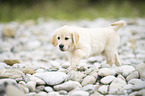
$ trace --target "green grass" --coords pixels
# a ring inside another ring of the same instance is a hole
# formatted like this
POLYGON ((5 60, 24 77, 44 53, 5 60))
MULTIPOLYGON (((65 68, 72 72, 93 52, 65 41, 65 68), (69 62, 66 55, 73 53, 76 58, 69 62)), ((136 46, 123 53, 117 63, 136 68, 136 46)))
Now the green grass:
POLYGON ((134 2, 134 3, 127 1, 124 0, 123 2, 105 2, 105 0, 102 2, 100 2, 93 4, 88 3, 87 0, 64 0, 57 0, 57 2, 54 2, 49 0, 49 1, 40 2, 36 3, 36 2, 32 4, 28 5, 24 4, 17 4, 1 3, 0 6, 0 22, 19 21, 23 21, 31 19, 37 20, 39 17, 48 18, 60 20, 72 20, 87 19, 92 20, 98 18, 106 18, 108 19, 125 17, 130 18, 135 18, 139 17, 144 18, 145 16, 145 10, 144 12, 145 6, 145 2, 134 2))

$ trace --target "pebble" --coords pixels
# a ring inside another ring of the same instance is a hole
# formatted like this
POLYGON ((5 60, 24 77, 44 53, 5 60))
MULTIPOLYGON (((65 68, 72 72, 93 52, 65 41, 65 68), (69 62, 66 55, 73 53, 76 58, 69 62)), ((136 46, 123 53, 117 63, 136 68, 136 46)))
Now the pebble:
POLYGON ((92 93, 96 90, 97 86, 98 85, 89 84, 87 85, 82 88, 83 90, 88 92, 91 93, 92 93))
POLYGON ((48 85, 54 85, 59 84, 65 80, 66 78, 67 80, 67 75, 65 73, 61 72, 45 72, 43 73, 35 73, 34 76, 38 77, 45 81, 47 84, 48 85), (51 77, 51 78, 50 79, 50 77, 51 77))
POLYGON ((9 65, 12 66, 17 63, 19 63, 19 60, 14 59, 12 60, 6 59, 2 62, 4 62, 9 65))
POLYGON ((133 72, 125 78, 127 79, 125 80, 130 81, 132 79, 138 79, 139 78, 139 74, 138 71, 135 71, 133 72))
POLYGON ((15 69, 1 69, 0 72, 0 77, 5 78, 13 78, 11 79, 23 78, 24 76, 23 72, 19 71, 21 70, 15 69))
POLYGON ((96 78, 93 76, 88 76, 90 75, 86 76, 83 80, 81 84, 83 86, 85 86, 89 84, 94 84, 96 82, 96 78))
POLYGON ((79 82, 75 81, 70 81, 66 82, 62 84, 54 86, 54 89, 58 91, 61 90, 62 90, 70 91, 77 88, 82 88, 81 84, 79 82))
POLYGON ((98 88, 98 92, 102 93, 103 94, 107 94, 108 92, 108 87, 110 86, 106 85, 103 85, 98 88))
POLYGON ((23 72, 23 73, 27 74, 31 74, 31 75, 35 73, 35 69, 30 67, 27 67, 22 70, 23 72))
POLYGON ((98 75, 102 76, 115 75, 117 73, 115 71, 108 68, 103 68, 99 70, 98 75))
POLYGON ((139 72, 140 78, 140 79, 144 79, 145 81, 145 64, 140 64, 136 66, 136 70, 139 72))
POLYGON ((27 88, 29 88, 30 92, 34 92, 36 87, 36 82, 32 81, 29 81, 26 85, 27 88))
POLYGON ((60 96, 58 92, 51 92, 47 94, 49 95, 47 96, 60 96))
POLYGON ((49 87, 46 87, 44 88, 46 92, 49 92, 47 93, 52 92, 54 91, 53 88, 48 86, 49 87))
POLYGON ((74 90, 72 91, 67 95, 72 96, 89 96, 89 93, 85 91, 79 90, 81 91, 74 90))
POLYGON ((112 75, 108 76, 107 76, 101 79, 100 82, 103 84, 110 84, 116 77, 112 75))
POLYGON ((28 74, 25 76, 25 81, 27 82, 32 81, 36 82, 37 85, 45 85, 46 83, 41 79, 35 76, 28 74))
POLYGON ((124 87, 126 86, 126 82, 120 78, 115 78, 112 82, 109 87, 109 94, 116 95, 120 95, 125 94, 123 88, 124 87))

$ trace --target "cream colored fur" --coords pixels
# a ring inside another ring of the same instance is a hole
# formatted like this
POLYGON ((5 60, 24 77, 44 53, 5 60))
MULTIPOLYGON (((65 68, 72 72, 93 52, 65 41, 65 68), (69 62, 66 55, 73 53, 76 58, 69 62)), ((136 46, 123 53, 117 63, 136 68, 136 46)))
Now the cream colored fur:
POLYGON ((125 25, 125 22, 123 21, 117 21, 119 22, 112 23, 111 26, 103 28, 84 28, 69 26, 64 26, 57 29, 55 34, 54 34, 52 38, 51 43, 55 46, 62 44, 64 45, 64 47, 62 51, 68 51, 70 54, 70 61, 71 67, 70 65, 70 70, 77 70, 77 66, 80 62, 81 59, 86 58, 89 56, 93 55, 97 55, 101 54, 105 56, 107 60, 107 65, 108 63, 111 67, 114 64, 118 65, 117 66, 121 65, 121 64, 118 57, 117 47, 118 47, 120 40, 118 33, 116 31, 120 29, 121 27, 125 25), (69 40, 65 40, 66 36, 68 39, 69 40), (58 37, 60 37, 59 41, 58 38, 58 37))

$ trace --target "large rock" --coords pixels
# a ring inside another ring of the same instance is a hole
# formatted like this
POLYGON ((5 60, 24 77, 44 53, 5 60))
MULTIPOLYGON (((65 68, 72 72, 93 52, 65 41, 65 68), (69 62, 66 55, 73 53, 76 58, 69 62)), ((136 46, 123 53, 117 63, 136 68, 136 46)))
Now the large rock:
POLYGON ((145 81, 145 64, 140 64, 136 66, 136 70, 139 72, 140 78, 140 79, 144 79, 145 81))
POLYGON ((101 79, 100 82, 104 84, 110 84, 116 77, 112 75, 108 76, 107 76, 101 79))
POLYGON ((42 73, 35 73, 34 76, 36 76, 40 78, 45 81, 48 85, 56 85, 61 83, 65 80, 67 79, 67 75, 65 73, 61 72, 46 72, 42 73))
POLYGON ((127 86, 126 85, 126 82, 120 78, 115 78, 112 82, 109 87, 109 94, 116 95, 123 95, 124 93, 123 87, 127 86))
POLYGON ((66 82, 62 84, 54 86, 54 89, 58 91, 61 90, 63 90, 70 91, 77 88, 82 88, 82 86, 80 85, 81 84, 76 81, 69 81, 67 82, 66 82))
POLYGON ((0 77, 3 78, 10 78, 14 79, 19 78, 23 78, 24 76, 23 72, 19 71, 21 70, 15 69, 1 69, 0 72, 0 77))
POLYGON ((115 75, 116 73, 116 71, 108 68, 103 68, 99 70, 98 75, 102 76, 115 75))

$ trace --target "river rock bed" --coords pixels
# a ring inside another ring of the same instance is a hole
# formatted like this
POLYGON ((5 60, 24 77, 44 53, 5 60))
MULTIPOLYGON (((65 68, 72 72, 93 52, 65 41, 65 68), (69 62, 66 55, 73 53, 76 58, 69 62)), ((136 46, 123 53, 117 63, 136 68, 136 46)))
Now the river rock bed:
POLYGON ((78 71, 74 72, 75 71, 68 72, 67 68, 70 66, 68 59, 66 57, 66 53, 58 51, 58 48, 54 48, 50 42, 52 36, 55 30, 60 27, 64 25, 73 25, 92 28, 97 27, 104 27, 108 26, 113 22, 118 20, 107 20, 100 18, 92 21, 84 20, 70 22, 66 21, 60 21, 50 20, 46 22, 41 18, 37 20, 37 24, 34 23, 34 21, 30 20, 23 23, 11 22, 4 24, 0 22, 0 91, 5 90, 4 81, 9 83, 13 82, 16 86, 20 87, 21 91, 25 93, 25 96, 105 96, 145 96, 145 34, 145 19, 140 18, 136 19, 129 19, 123 18, 127 23, 127 25, 120 29, 118 32, 120 34, 121 40, 120 44, 118 48, 119 55, 122 65, 123 66, 117 67, 114 65, 110 68, 106 63, 106 59, 102 56, 98 56, 90 57, 82 61, 78 67, 78 71))

